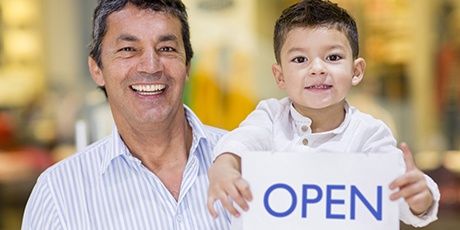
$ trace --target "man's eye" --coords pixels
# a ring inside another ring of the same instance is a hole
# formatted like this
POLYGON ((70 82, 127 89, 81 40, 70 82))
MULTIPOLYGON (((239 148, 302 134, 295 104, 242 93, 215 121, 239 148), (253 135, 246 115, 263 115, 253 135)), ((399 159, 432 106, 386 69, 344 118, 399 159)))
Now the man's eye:
POLYGON ((292 59, 293 62, 298 63, 302 63, 307 61, 307 58, 305 57, 300 56, 298 57, 294 57, 296 58, 292 59))
POLYGON ((327 58, 327 60, 332 61, 338 61, 342 59, 343 58, 339 55, 334 55, 336 54, 332 55, 329 55, 327 58))
POLYGON ((175 48, 171 47, 162 47, 161 46, 160 51, 165 52, 174 52, 177 50, 175 48))
POLYGON ((124 47, 120 49, 119 50, 119 51, 126 52, 131 52, 135 51, 135 49, 131 47, 124 47))

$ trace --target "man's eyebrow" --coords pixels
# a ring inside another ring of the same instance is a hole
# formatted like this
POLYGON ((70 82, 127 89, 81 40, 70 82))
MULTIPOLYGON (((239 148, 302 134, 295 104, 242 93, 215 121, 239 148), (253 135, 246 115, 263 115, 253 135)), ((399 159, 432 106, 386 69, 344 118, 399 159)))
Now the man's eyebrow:
POLYGON ((159 41, 161 42, 170 41, 177 41, 177 39, 178 39, 176 35, 172 34, 168 34, 166 35, 162 35, 159 37, 159 41))
POLYGON ((117 39, 117 41, 125 41, 132 42, 140 40, 136 37, 132 35, 126 34, 121 34, 117 39))

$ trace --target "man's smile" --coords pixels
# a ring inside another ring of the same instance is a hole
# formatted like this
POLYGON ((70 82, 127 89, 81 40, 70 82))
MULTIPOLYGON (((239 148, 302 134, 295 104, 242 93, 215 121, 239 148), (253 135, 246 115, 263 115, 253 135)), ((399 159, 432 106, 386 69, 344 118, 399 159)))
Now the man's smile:
POLYGON ((131 85, 130 88, 136 92, 141 95, 156 95, 161 93, 166 89, 166 85, 162 84, 134 84, 136 85, 131 85))

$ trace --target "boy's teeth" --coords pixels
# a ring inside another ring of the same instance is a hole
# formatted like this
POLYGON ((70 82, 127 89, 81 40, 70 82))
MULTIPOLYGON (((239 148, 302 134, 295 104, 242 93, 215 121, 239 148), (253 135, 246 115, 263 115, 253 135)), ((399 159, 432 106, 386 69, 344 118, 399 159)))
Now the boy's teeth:
POLYGON ((308 87, 310 88, 325 89, 330 87, 327 85, 315 85, 308 87))

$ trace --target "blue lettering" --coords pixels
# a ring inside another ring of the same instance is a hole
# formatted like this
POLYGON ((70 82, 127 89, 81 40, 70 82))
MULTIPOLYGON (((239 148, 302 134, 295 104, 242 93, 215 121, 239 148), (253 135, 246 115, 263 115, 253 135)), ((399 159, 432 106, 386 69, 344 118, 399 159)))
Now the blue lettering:
MULTIPOLYGON (((270 215, 280 218, 291 215, 295 211, 297 204, 297 195, 295 190, 289 185, 282 183, 278 183, 270 186, 265 192, 263 200, 265 208, 270 215), (291 205, 285 210, 274 210, 270 205, 270 196, 272 192, 279 189, 289 192, 291 205)), ((349 211, 351 220, 356 220, 356 206, 357 200, 360 200, 376 220, 382 221, 383 217, 383 198, 382 200, 383 191, 382 186, 377 186, 377 196, 375 206, 371 205, 371 203, 355 185, 350 185, 350 202, 349 211)), ((326 219, 346 219, 346 215, 343 213, 333 213, 333 206, 341 205, 345 205, 345 199, 339 199, 333 195, 334 191, 345 191, 348 187, 345 185, 326 185, 325 198, 324 204, 325 206, 325 215, 326 219)), ((311 184, 302 184, 302 203, 301 218, 307 218, 308 205, 320 203, 323 198, 323 190, 319 185, 311 184)))
POLYGON ((309 184, 305 184, 303 185, 302 194, 302 218, 306 218, 307 216, 307 204, 310 203, 317 203, 321 200, 322 196, 322 192, 321 188, 317 185, 309 184), (306 192, 310 189, 316 190, 316 194, 317 194, 315 198, 308 199, 308 192, 306 192))
POLYGON ((326 218, 329 219, 345 219, 345 215, 341 214, 332 214, 331 209, 332 211, 332 204, 343 204, 346 202, 342 199, 343 200, 337 199, 332 199, 332 190, 345 190, 345 185, 327 185, 326 188, 326 194, 327 192, 326 199, 326 218))
POLYGON ((352 185, 351 188, 351 202, 350 213, 351 211, 350 217, 351 219, 355 219, 356 209, 355 205, 356 205, 355 199, 356 195, 363 203, 376 219, 380 221, 382 220, 382 186, 377 186, 377 207, 375 210, 364 196, 358 189, 356 186, 352 185))
POLYGON ((284 217, 289 215, 295 210, 297 202, 297 197, 295 192, 290 186, 286 184, 279 183, 273 185, 268 188, 264 195, 264 204, 265 208, 272 216, 279 217, 284 217), (292 199, 291 205, 287 211, 283 212, 277 212, 273 210, 270 206, 269 201, 269 197, 272 191, 279 188, 287 190, 290 194, 292 199))

